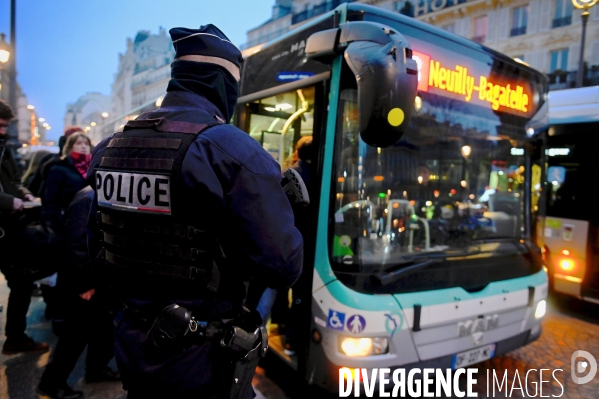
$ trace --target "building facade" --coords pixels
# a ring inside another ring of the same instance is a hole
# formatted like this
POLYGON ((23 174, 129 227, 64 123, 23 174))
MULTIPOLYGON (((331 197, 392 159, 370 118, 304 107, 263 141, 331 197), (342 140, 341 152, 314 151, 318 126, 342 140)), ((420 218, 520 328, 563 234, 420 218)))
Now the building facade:
POLYGON ((248 31, 247 34, 247 43, 241 46, 242 50, 270 41, 286 33, 292 25, 293 5, 293 0, 275 0, 275 4, 272 9, 272 14, 270 19, 261 25, 248 31))
POLYGON ((148 30, 139 31, 134 39, 127 38, 127 50, 119 55, 118 69, 114 77, 111 93, 111 109, 100 134, 103 137, 111 133, 129 118, 141 112, 148 104, 152 104, 165 94, 170 77, 170 65, 174 58, 175 53, 170 37, 166 34, 166 30, 161 27, 158 34, 153 34, 148 30))
MULTIPOLYGON (((507 55, 522 60, 534 68, 548 75, 551 89, 560 89, 574 87, 577 73, 581 47, 582 26, 581 21, 581 11, 573 7, 571 0, 368 0, 360 0, 356 2, 370 4, 408 15, 478 42, 507 55)), ((310 19, 334 8, 341 3, 350 1, 326 0, 294 0, 287 14, 276 19, 272 18, 264 24, 248 32, 248 44, 255 44, 256 38, 264 36, 272 28, 288 31, 310 19), (286 28, 281 25, 286 20, 291 24, 286 28)), ((591 9, 587 27, 584 54, 585 70, 583 86, 599 85, 599 4, 591 9)))
POLYGON ((108 114, 111 108, 111 97, 97 92, 88 92, 73 103, 67 104, 67 107, 63 122, 65 128, 72 126, 78 126, 89 132, 91 140, 95 143, 101 140, 97 133, 100 126, 104 123, 106 114, 108 114))
POLYGON ((18 134, 18 140, 21 144, 28 145, 37 145, 44 144, 46 141, 47 124, 40 122, 38 113, 34 107, 28 103, 27 96, 19 89, 17 95, 17 106, 15 114, 16 114, 18 134))

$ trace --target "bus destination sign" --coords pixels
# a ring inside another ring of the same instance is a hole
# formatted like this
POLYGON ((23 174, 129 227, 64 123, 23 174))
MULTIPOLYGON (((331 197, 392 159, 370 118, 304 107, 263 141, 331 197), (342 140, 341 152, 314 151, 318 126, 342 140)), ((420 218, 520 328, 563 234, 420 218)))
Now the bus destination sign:
POLYGON ((522 85, 508 83, 504 84, 493 81, 486 76, 481 75, 477 77, 471 75, 469 70, 466 66, 456 65, 451 68, 428 55, 413 50, 413 57, 418 64, 419 74, 418 91, 428 92, 431 87, 445 92, 463 96, 463 100, 470 103, 473 99, 489 103, 493 110, 508 111, 526 114, 529 110, 530 94, 522 85))

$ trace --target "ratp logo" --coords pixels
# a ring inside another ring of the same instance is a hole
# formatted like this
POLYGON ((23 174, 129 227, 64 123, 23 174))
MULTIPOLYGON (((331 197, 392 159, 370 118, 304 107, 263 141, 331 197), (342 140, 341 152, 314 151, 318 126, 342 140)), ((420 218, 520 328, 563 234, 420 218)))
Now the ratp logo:
POLYGON ((574 352, 571 358, 571 376, 574 383, 579 384, 585 384, 591 381, 596 375, 598 370, 597 367, 597 362, 594 356, 588 352, 581 350, 577 350, 579 351, 574 352), (577 374, 581 374, 585 372, 590 365, 589 373, 583 377, 578 377, 577 374), (576 360, 583 357, 585 361, 580 360, 576 360))

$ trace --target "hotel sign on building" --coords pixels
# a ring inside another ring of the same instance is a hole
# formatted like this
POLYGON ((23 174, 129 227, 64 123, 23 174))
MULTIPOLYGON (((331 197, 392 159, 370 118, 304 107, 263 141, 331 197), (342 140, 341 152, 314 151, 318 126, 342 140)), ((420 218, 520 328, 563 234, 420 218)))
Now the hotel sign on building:
POLYGON ((426 1, 416 1, 412 2, 414 9, 414 16, 417 17, 433 12, 439 11, 452 6, 465 3, 468 1, 466 0, 430 0, 426 1))

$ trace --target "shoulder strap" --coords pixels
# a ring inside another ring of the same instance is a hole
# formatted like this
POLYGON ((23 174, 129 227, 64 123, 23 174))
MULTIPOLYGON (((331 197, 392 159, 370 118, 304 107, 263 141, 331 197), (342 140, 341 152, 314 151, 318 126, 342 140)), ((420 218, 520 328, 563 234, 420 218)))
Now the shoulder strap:
POLYGON ((223 124, 215 120, 213 123, 196 123, 172 120, 161 118, 156 118, 152 119, 147 119, 128 121, 123 130, 150 128, 163 132, 171 132, 195 134, 199 134, 208 127, 223 124))

